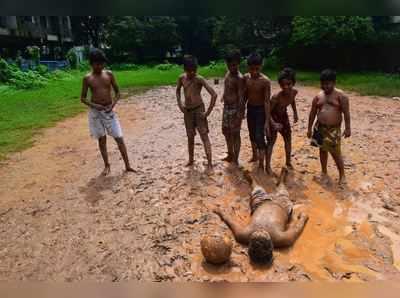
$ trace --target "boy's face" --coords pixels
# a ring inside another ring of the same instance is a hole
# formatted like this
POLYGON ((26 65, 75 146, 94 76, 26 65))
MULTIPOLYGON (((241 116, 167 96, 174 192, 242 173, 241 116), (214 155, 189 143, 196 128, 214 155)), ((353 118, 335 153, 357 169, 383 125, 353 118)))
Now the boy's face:
POLYGON ((288 92, 289 94, 292 89, 294 85, 294 82, 292 80, 286 79, 282 79, 279 83, 280 86, 283 92, 287 94, 288 92))
POLYGON ((234 62, 227 63, 227 67, 230 73, 233 74, 238 74, 239 70, 239 67, 240 63, 236 61, 234 62))
POLYGON ((91 64, 93 72, 98 73, 102 72, 103 68, 104 70, 105 64, 104 62, 94 62, 91 64))
POLYGON ((336 82, 334 81, 321 81, 321 89, 325 92, 323 93, 328 94, 332 93, 335 87, 336 82))
POLYGON ((188 78, 191 79, 195 77, 197 71, 197 67, 187 67, 189 68, 185 68, 184 70, 188 78))
POLYGON ((249 74, 250 72, 251 77, 255 77, 259 76, 262 68, 262 65, 249 65, 248 68, 249 74))

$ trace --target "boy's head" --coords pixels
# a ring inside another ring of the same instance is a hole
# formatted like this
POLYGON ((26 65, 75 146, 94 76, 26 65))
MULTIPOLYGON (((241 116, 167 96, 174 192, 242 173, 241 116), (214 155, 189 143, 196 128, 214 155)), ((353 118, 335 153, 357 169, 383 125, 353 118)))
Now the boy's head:
POLYGON ((269 234, 266 230, 257 230, 251 234, 249 243, 248 250, 249 257, 252 262, 256 264, 263 264, 263 265, 271 263, 273 258, 273 245, 272 240, 269 234))
POLYGON ((236 74, 239 72, 239 68, 241 59, 241 55, 239 50, 234 50, 232 51, 231 51, 226 55, 225 60, 227 66, 230 73, 235 74, 236 74))
POLYGON ((296 75, 293 69, 289 68, 285 68, 279 73, 278 78, 278 82, 281 88, 284 92, 287 92, 291 90, 295 84, 296 82, 296 75))
POLYGON ((263 58, 260 54, 256 53, 251 53, 247 58, 248 69, 251 76, 257 76, 260 74, 262 67, 263 62, 263 58))
POLYGON ((103 51, 99 49, 95 48, 96 49, 92 49, 89 54, 89 59, 90 65, 91 65, 94 72, 101 72, 104 68, 105 65, 107 61, 107 59, 103 51))
POLYGON ((334 89, 336 84, 336 72, 330 69, 326 69, 322 71, 320 77, 321 88, 326 94, 330 94, 334 89))
POLYGON ((196 75, 198 64, 196 57, 189 55, 185 55, 183 59, 183 67, 186 74, 189 78, 192 78, 196 75))

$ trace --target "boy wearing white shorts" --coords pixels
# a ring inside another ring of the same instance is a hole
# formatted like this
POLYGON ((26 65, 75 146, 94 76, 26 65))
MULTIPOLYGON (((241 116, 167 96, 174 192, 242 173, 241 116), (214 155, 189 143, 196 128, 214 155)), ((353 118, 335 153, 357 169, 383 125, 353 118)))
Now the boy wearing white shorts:
POLYGON ((120 97, 119 88, 111 71, 103 70, 107 60, 103 52, 97 49, 94 49, 90 52, 89 59, 92 69, 92 71, 84 77, 83 82, 81 98, 81 102, 90 107, 88 116, 89 120, 89 127, 91 135, 99 141, 99 147, 105 166, 105 168, 102 174, 106 176, 110 173, 110 162, 109 164, 106 142, 106 136, 107 134, 115 139, 125 164, 126 171, 130 172, 134 172, 129 162, 127 151, 123 138, 122 132, 118 118, 113 109, 120 97), (87 94, 89 88, 91 92, 91 100, 87 101, 87 94), (115 91, 115 99, 113 100, 111 93, 112 89, 115 91))

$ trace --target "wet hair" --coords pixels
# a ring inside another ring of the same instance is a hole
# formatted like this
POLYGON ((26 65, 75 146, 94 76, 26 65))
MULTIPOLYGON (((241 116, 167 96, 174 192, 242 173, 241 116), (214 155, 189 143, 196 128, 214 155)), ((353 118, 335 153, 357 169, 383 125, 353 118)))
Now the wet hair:
POLYGON ((254 52, 255 53, 251 53, 247 58, 247 62, 248 66, 258 65, 262 65, 263 61, 263 57, 258 53, 254 52))
POLYGON ((321 82, 326 81, 330 81, 335 82, 336 80, 336 72, 330 69, 326 69, 322 71, 320 75, 320 80, 321 82))
POLYGON ((257 230, 251 234, 249 243, 248 250, 249 257, 252 262, 256 264, 266 265, 271 263, 273 258, 273 244, 270 236, 268 232, 264 230, 257 230))
POLYGON ((90 64, 99 63, 106 63, 107 61, 107 59, 103 51, 99 49, 95 48, 89 52, 89 60, 90 64))
POLYGON ((225 57, 226 64, 227 63, 237 62, 240 63, 241 59, 241 55, 239 50, 231 50, 233 51, 229 51, 225 57))
POLYGON ((183 59, 183 65, 184 69, 188 69, 197 68, 198 64, 197 58, 191 55, 185 55, 183 59))
POLYGON ((296 74, 294 70, 290 68, 285 68, 279 73, 278 78, 278 82, 281 83, 281 81, 285 79, 288 80, 292 81, 294 85, 296 82, 296 74))

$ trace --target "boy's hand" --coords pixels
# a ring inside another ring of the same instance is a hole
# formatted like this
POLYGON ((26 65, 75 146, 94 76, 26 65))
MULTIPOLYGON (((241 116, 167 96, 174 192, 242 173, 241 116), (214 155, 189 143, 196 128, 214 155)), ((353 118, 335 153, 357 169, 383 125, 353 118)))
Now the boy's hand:
POLYGON ((99 111, 103 111, 106 110, 106 107, 102 105, 96 104, 94 104, 94 108, 99 111))
POLYGON ((351 130, 349 129, 345 129, 344 133, 343 134, 344 137, 347 138, 351 136, 351 130))
POLYGON ((272 125, 275 130, 280 131, 283 129, 283 125, 281 123, 273 122, 272 125))
POLYGON ((109 105, 105 108, 106 113, 107 112, 111 112, 115 106, 115 104, 111 104, 109 105))

